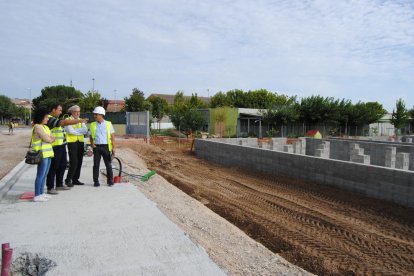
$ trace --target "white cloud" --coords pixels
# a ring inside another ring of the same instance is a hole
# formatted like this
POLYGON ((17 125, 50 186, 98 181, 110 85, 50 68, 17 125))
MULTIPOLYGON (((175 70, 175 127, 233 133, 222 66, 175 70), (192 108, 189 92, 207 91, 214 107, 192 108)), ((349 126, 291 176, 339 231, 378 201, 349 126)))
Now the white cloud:
MULTIPOLYGON (((95 77, 99 89, 112 91, 115 87, 120 95, 126 96, 136 85, 148 93, 153 91, 172 92, 182 89, 206 94, 206 89, 225 90, 235 88, 249 89, 264 88, 308 95, 317 92, 323 95, 350 98, 355 101, 364 97, 381 101, 387 106, 393 105, 388 94, 392 90, 394 95, 407 95, 414 87, 412 79, 414 71, 414 5, 412 1, 356 0, 330 0, 230 1, 160 0, 148 1, 39 1, 18 1, 0 3, 0 23, 3 27, 0 31, 0 58, 6 62, 0 68, 7 73, 0 77, 0 92, 18 91, 27 86, 37 86, 39 90, 51 80, 65 82, 72 77, 81 90, 90 89, 90 78, 95 77), (34 83, 20 85, 9 81, 17 72, 26 78, 21 81, 34 83)), ((406 101, 414 105, 412 97, 406 101)))

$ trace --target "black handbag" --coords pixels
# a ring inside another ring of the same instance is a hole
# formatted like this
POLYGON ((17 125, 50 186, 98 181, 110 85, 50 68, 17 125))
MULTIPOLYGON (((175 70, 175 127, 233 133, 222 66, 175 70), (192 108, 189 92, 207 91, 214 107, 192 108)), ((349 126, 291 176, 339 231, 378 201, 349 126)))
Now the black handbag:
MULTIPOLYGON (((34 165, 39 164, 42 160, 42 154, 41 150, 37 151, 35 151, 31 149, 32 139, 30 141, 29 149, 26 154, 25 161, 26 164, 34 165)), ((33 137, 34 132, 34 128, 32 134, 33 137)))

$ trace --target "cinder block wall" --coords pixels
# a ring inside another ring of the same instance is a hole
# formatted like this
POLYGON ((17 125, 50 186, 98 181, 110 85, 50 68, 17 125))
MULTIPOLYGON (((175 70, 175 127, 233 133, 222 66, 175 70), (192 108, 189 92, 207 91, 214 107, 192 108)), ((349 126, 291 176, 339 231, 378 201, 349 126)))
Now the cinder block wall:
POLYGON ((275 151, 265 149, 255 148, 197 139, 195 142, 195 152, 197 156, 213 162, 227 166, 239 167, 277 175, 281 175, 304 179, 313 182, 335 186, 371 197, 390 201, 414 208, 414 172, 393 169, 338 160, 321 158, 275 151))
POLYGON ((306 138, 306 154, 311 156, 315 156, 315 152, 319 145, 323 143, 323 141, 330 141, 330 158, 345 161, 350 161, 350 153, 349 151, 351 143, 355 143, 359 144, 360 148, 364 148, 364 154, 370 155, 371 165, 381 166, 385 166, 385 159, 386 149, 389 147, 396 147, 398 153, 409 153, 409 170, 414 171, 414 144, 405 143, 385 142, 380 142, 357 140, 328 139, 320 139, 306 138))

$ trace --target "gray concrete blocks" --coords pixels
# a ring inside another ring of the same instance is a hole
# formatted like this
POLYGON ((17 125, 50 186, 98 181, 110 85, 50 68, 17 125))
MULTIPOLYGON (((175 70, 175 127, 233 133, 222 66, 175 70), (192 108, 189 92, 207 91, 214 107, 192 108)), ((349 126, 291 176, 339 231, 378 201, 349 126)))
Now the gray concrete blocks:
MULTIPOLYGON (((247 147, 234 144, 227 144, 220 142, 214 142, 210 140, 201 140, 197 139, 195 143, 195 155, 226 166, 233 166, 247 169, 251 169, 276 175, 282 175, 299 178, 323 184, 336 186, 345 189, 367 195, 368 196, 391 201, 410 207, 414 208, 414 172, 401 169, 395 169, 388 167, 364 164, 365 160, 361 160, 361 163, 322 158, 305 155, 293 154, 290 152, 282 152, 266 149, 260 149, 256 147, 247 147)), ((411 157, 408 153, 398 152, 390 146, 385 154, 392 157, 395 152, 396 163, 406 168, 411 157)), ((286 145, 288 150, 293 151, 293 145, 286 145)), ((361 153, 360 149, 355 152, 361 153)))
POLYGON ((329 159, 330 155, 330 142, 328 141, 323 141, 318 147, 315 151, 315 156, 318 157, 329 159))
POLYGON ((351 143, 350 146, 350 161, 352 162, 366 164, 370 164, 370 156, 364 154, 364 149, 362 148, 360 148, 359 144, 355 143, 351 143))
POLYGON ((288 138, 273 138, 271 139, 273 147, 272 150, 277 151, 283 151, 283 146, 286 145, 287 139, 288 138))
POLYGON ((396 147, 388 147, 386 148, 385 159, 385 167, 394 168, 395 168, 396 158, 396 147))
POLYGON ((306 153, 306 139, 302 137, 303 138, 298 138, 298 141, 293 145, 294 149, 294 153, 302 155, 305 155, 306 153))
POLYGON ((395 166, 397 169, 408 170, 409 166, 409 153, 403 153, 401 152, 396 154, 396 159, 395 166))
POLYGON ((283 152, 292 153, 293 153, 293 145, 284 145, 283 148, 283 152))

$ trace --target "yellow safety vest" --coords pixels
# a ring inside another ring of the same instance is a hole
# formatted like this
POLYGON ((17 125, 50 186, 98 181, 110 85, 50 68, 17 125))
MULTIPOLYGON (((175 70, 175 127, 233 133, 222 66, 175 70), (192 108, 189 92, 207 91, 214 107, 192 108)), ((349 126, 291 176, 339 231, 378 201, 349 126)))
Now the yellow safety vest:
MULTIPOLYGON (((62 127, 60 126, 59 126, 51 129, 51 134, 54 138, 55 136, 55 140, 52 144, 53 147, 63 145, 64 143, 65 136, 64 135, 64 131, 62 127)), ((50 118, 54 118, 53 116, 49 115, 47 116, 50 118)))
MULTIPOLYGON (((39 149, 42 153, 42 157, 45 158, 50 158, 54 157, 54 152, 52 146, 52 144, 47 142, 42 141, 42 139, 35 140, 35 135, 33 132, 32 137, 32 150, 35 151, 39 151, 39 149)), ((51 131, 50 130, 47 126, 43 125, 41 125, 45 131, 47 135, 51 135, 51 131)))
MULTIPOLYGON (((111 131, 111 125, 112 125, 110 121, 104 121, 106 122, 107 136, 109 150, 111 153, 112 149, 112 139, 110 131, 111 131)), ((97 122, 92 122, 90 125, 91 136, 95 143, 96 132, 97 126, 97 122)))
MULTIPOLYGON (((66 132, 66 138, 68 143, 73 143, 78 141, 80 142, 84 142, 84 135, 77 135, 71 134, 68 132, 66 132)), ((75 129, 81 128, 82 127, 82 123, 79 123, 71 126, 75 129)), ((74 118, 72 116, 67 119, 71 120, 74 120, 74 118)))

